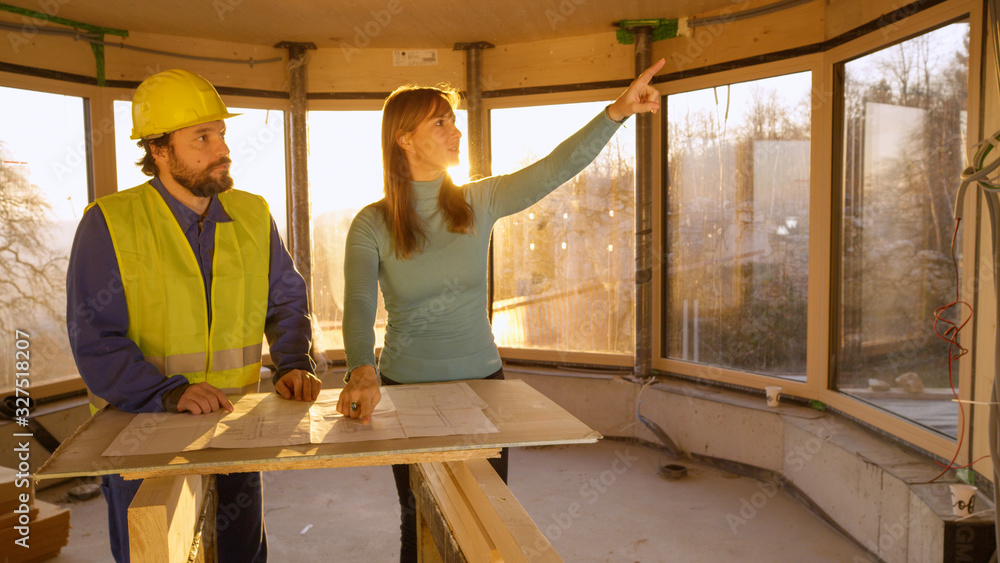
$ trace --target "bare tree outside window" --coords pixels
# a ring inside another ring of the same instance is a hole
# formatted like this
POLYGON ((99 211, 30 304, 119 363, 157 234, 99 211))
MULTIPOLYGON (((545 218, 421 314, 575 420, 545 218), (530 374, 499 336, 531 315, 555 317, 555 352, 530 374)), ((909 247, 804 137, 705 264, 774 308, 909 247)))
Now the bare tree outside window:
MULTIPOLYGON (((65 279, 69 253, 76 225, 87 202, 86 163, 83 123, 83 99, 11 88, 0 88, 0 200, 0 330, 4 336, 0 350, 5 357, 12 358, 15 331, 20 330, 30 335, 28 380, 33 385, 76 374, 75 364, 69 351, 65 315, 65 279), (46 127, 39 116, 52 120, 53 126, 46 127)), ((0 391, 14 387, 14 361, 0 365, 0 391)))
MULTIPOLYGON (((64 301, 57 298, 64 289, 67 256, 52 250, 53 222, 50 216, 51 206, 39 187, 30 183, 27 176, 27 162, 14 160, 4 144, 0 143, 0 271, 5 272, 0 282, 0 327, 4 334, 13 334, 16 329, 33 332, 25 322, 30 318, 33 324, 46 327, 46 332, 65 322, 64 301)), ((9 384, 12 380, 5 377, 4 381, 9 384)))
MULTIPOLYGON (((527 210, 500 220, 494 229, 493 306, 493 330, 498 346, 554 351, 629 354, 634 353, 635 299, 634 263, 634 130, 627 126, 620 130, 588 168, 527 210)), ((536 161, 603 109, 607 102, 499 110, 492 111, 493 173, 508 173, 536 161), (526 137, 523 123, 543 123, 548 125, 526 137)))
POLYGON ((665 349, 668 358, 801 380, 805 380, 809 224, 810 72, 753 81, 668 96, 667 268, 665 277, 667 286, 665 349))
MULTIPOLYGON (((964 163, 966 125, 969 25, 965 22, 952 24, 844 64, 844 92, 842 185, 843 203, 839 320, 841 338, 836 379, 838 389, 954 437, 957 432, 957 407, 950 401, 952 393, 948 362, 948 345, 934 335, 934 310, 955 300, 958 281, 951 246, 955 226, 954 213, 955 197, 964 163)), ((962 250, 959 236, 955 252, 962 250)))

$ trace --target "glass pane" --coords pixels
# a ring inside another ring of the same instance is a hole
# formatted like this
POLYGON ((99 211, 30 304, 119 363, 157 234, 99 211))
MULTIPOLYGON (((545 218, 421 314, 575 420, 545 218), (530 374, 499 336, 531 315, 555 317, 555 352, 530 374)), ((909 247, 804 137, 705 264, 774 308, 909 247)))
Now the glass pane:
POLYGON ((934 310, 955 300, 958 280, 950 246, 954 227, 955 195, 964 160, 963 144, 966 120, 969 24, 956 23, 844 64, 844 110, 843 207, 840 294, 841 337, 836 388, 953 437, 957 433, 957 412, 949 382, 948 345, 934 334, 934 310))
POLYGON ((666 354, 669 358, 805 381, 806 349, 810 168, 810 107, 811 73, 805 72, 672 95, 667 98, 668 121, 667 258, 667 327, 664 337, 666 354))
MULTIPOLYGON (((284 133, 284 116, 283 111, 250 109, 229 107, 230 112, 242 114, 226 120, 226 139, 233 163, 231 169, 235 188, 262 196, 266 199, 280 234, 287 245, 287 223, 284 133)), ((143 150, 136 145, 137 141, 128 139, 131 133, 131 103, 127 101, 114 101, 118 185, 120 191, 142 184, 149 180, 135 163, 144 156, 143 150)))
MULTIPOLYGON (((309 116, 309 175, 312 216, 314 314, 320 327, 313 339, 320 350, 344 350, 342 327, 344 287, 344 253, 347 232, 354 217, 363 207, 383 198, 383 185, 380 136, 381 111, 310 111, 309 116)), ((459 184, 468 182, 467 142, 463 136, 460 165, 450 170, 453 180, 459 184)), ((376 347, 382 346, 387 318, 380 292, 376 325, 376 347)), ((459 109, 456 113, 456 124, 461 131, 467 131, 467 112, 459 109)))
MULTIPOLYGON (((617 133, 606 148, 588 168, 526 211, 499 220, 494 230, 494 273, 493 330, 498 346, 581 352, 634 354, 634 263, 634 119, 617 133)), ((492 110, 491 117, 493 174, 510 173, 540 159, 603 110, 605 102, 492 110)))
POLYGON ((29 333, 28 374, 32 385, 77 373, 67 339, 65 289, 67 263, 77 224, 88 202, 87 159, 84 125, 84 98, 0 87, 0 244, 0 330, 3 334, 2 357, 12 359, 0 365, 0 390, 13 388, 15 375, 14 351, 15 329, 29 333))

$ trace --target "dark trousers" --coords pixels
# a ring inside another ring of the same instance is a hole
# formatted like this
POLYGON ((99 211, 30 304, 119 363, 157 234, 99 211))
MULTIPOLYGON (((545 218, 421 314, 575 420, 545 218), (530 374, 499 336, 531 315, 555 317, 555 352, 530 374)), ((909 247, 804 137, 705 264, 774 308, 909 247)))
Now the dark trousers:
MULTIPOLYGON (((261 472, 251 473, 237 473, 217 476, 218 506, 216 520, 218 562, 223 563, 265 563, 267 559, 267 546, 262 507, 262 489, 261 472)), ((128 508, 143 480, 125 480, 119 475, 104 475, 101 488, 108 505, 109 533, 112 553, 117 563, 130 563, 127 513, 128 508)))
MULTIPOLYGON (((410 484, 410 466, 406 464, 397 464, 392 466, 392 470, 401 508, 401 523, 400 527, 401 535, 400 563, 417 563, 416 512, 415 499, 410 484)), ((502 448, 500 457, 488 460, 503 481, 507 483, 509 452, 508 448, 502 448)), ((484 379, 505 379, 501 369, 484 379)), ((382 377, 382 385, 394 385, 398 382, 382 377)))

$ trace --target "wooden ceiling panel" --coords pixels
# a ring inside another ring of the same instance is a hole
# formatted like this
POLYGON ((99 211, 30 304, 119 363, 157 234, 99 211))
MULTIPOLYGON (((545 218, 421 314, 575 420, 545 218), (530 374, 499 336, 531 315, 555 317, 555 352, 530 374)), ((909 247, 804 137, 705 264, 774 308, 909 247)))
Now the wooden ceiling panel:
MULTIPOLYGON (((628 19, 688 17, 709 11, 733 6, 733 0, 300 0, 279 3, 273 0, 178 0, 140 3, 133 0, 102 0, 83 2, 50 2, 58 17, 98 26, 150 33, 205 38, 260 45, 273 45, 281 41, 314 42, 318 47, 449 48, 457 42, 487 41, 496 44, 518 43, 612 31, 614 21, 628 19)), ((28 0, 7 0, 10 4, 39 11, 38 2, 28 0)))

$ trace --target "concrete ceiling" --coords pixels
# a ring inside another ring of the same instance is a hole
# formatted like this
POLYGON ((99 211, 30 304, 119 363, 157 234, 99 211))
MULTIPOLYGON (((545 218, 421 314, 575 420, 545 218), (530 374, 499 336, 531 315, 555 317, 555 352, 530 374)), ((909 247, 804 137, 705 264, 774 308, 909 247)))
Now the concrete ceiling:
MULTIPOLYGON (((41 4, 47 4, 56 16, 96 26, 178 36, 207 38, 260 45, 273 45, 281 41, 312 42, 321 47, 449 48, 460 42, 486 41, 497 45, 590 34, 614 30, 614 22, 625 19, 679 18, 727 7, 740 10, 736 0, 315 0, 164 0, 151 2, 132 0, 104 0, 68 1, 7 0, 8 4, 39 11, 41 4)), ((0 12, 0 19, 17 22, 21 17, 0 12)))

